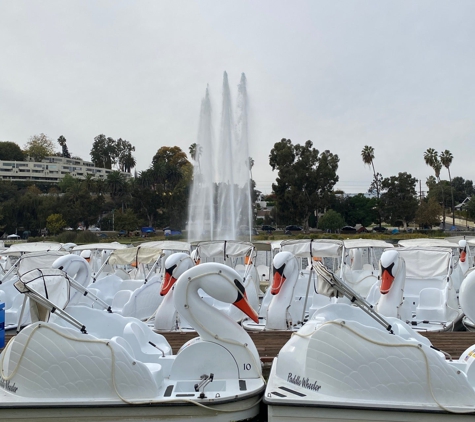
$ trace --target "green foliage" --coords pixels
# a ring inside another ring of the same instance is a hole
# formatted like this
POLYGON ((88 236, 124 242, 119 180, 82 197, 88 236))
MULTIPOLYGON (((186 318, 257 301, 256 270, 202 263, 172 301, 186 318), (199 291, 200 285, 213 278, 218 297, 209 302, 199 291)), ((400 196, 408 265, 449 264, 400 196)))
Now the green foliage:
POLYGON ((465 209, 467 213, 467 215, 471 218, 475 218, 475 195, 472 195, 469 202, 467 204, 465 209))
POLYGON ((61 156, 67 158, 71 158, 66 142, 66 138, 65 137, 61 135, 57 140, 62 149, 62 151, 61 156))
POLYGON ((418 207, 417 193, 415 187, 418 179, 412 177, 409 173, 404 172, 397 175, 399 176, 392 176, 384 179, 382 185, 384 192, 381 196, 381 201, 383 213, 383 217, 385 221, 390 222, 391 225, 395 225, 397 221, 400 221, 407 224, 409 222, 414 220, 415 214, 418 207))
POLYGON ((106 137, 103 133, 94 138, 93 146, 90 152, 91 160, 96 167, 101 167, 111 169, 113 165, 117 165, 118 170, 125 172, 129 172, 135 166, 136 161, 132 154, 135 149, 129 142, 120 138, 117 141, 110 137, 106 137))
POLYGON ((45 157, 49 156, 53 156, 55 154, 54 143, 47 135, 41 133, 38 135, 31 136, 24 148, 25 153, 29 156, 35 161, 42 161, 45 157))
POLYGON ((333 188, 338 180, 337 172, 339 158, 328 150, 321 153, 313 147, 313 143, 309 140, 303 145, 293 145, 290 139, 283 139, 274 145, 269 157, 269 163, 273 170, 278 170, 276 181, 272 186, 276 196, 276 211, 279 223, 287 224, 303 223, 307 228, 309 216, 316 211, 322 210, 329 205, 333 188))
POLYGON ((115 230, 121 230, 132 231, 137 229, 139 225, 139 220, 133 210, 129 208, 124 212, 121 211, 115 212, 115 223, 114 221, 115 230))
POLYGON ((24 161, 25 157, 25 154, 17 144, 13 142, 6 141, 4 142, 0 142, 0 160, 5 161, 24 161))
POLYGON ((417 209, 415 216, 415 221, 418 226, 424 228, 430 228, 434 226, 438 226, 440 223, 440 218, 442 214, 442 208, 437 201, 433 196, 432 198, 428 199, 427 198, 422 201, 417 209))
POLYGON ((327 231, 335 232, 345 225, 345 222, 342 216, 337 212, 333 210, 329 210, 318 220, 318 228, 322 230, 327 231))
POLYGON ((60 233, 65 226, 66 222, 63 218, 61 214, 52 214, 46 218, 46 227, 49 233, 56 235, 56 234, 60 233))
POLYGON ((353 196, 339 195, 333 198, 331 206, 333 209, 341 214, 346 224, 353 226, 360 224, 366 227, 374 223, 379 222, 379 215, 377 209, 376 211, 377 198, 368 198, 363 194, 358 194, 353 196))

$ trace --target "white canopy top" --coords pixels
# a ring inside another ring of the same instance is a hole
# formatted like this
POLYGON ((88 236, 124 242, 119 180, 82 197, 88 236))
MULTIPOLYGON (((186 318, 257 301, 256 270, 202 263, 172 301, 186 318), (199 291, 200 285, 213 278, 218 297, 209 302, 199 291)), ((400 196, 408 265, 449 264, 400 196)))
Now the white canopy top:
POLYGON ((396 249, 400 255, 404 259, 406 266, 406 278, 415 278, 419 279, 424 278, 436 278, 447 277, 450 273, 450 269, 452 257, 452 248, 432 247, 401 247, 396 249))
POLYGON ((162 241, 158 241, 142 242, 139 246, 143 248, 158 248, 164 250, 168 250, 190 252, 191 248, 191 244, 187 242, 179 241, 175 241, 166 240, 162 241))
POLYGON ((343 244, 346 249, 355 248, 391 248, 395 246, 388 242, 382 240, 376 239, 347 239, 343 240, 343 244))
POLYGON ((415 246, 426 247, 446 247, 451 248, 458 247, 458 244, 449 241, 445 239, 421 238, 417 238, 415 239, 405 239, 407 240, 402 239, 398 241, 398 245, 404 247, 411 247, 415 246))
POLYGON ((339 240, 327 239, 303 239, 301 240, 289 240, 281 242, 281 251, 286 251, 290 252, 297 257, 322 257, 320 258, 331 257, 336 258, 341 256, 341 251, 343 244, 343 242, 339 240))
POLYGON ((213 241, 201 242, 197 245, 198 253, 201 258, 221 257, 225 258, 229 257, 230 258, 242 257, 248 254, 254 247, 253 243, 231 240, 227 241, 213 241))
POLYGON ((20 243, 12 245, 6 250, 5 254, 11 255, 16 254, 18 255, 24 253, 39 252, 43 251, 58 250, 62 250, 62 244, 55 242, 32 242, 30 243, 20 243))
POLYGON ((259 241, 259 240, 253 242, 254 246, 257 251, 273 251, 277 249, 280 249, 280 246, 283 240, 277 240, 273 241, 267 240, 263 240, 259 241))
POLYGON ((21 275, 27 272, 37 268, 47 268, 52 266, 53 262, 57 260, 59 257, 69 254, 65 251, 43 251, 39 252, 35 252, 26 254, 21 257, 18 261, 18 274, 21 275))
POLYGON ((149 247, 143 248, 139 246, 130 248, 114 250, 111 254, 108 261, 109 265, 115 265, 120 264, 124 265, 133 263, 140 264, 147 264, 155 262, 160 258, 163 253, 162 249, 149 247))
POLYGON ((117 242, 112 242, 110 243, 97 243, 81 245, 76 246, 72 248, 72 251, 95 250, 111 250, 124 249, 128 247, 127 245, 121 244, 117 242))

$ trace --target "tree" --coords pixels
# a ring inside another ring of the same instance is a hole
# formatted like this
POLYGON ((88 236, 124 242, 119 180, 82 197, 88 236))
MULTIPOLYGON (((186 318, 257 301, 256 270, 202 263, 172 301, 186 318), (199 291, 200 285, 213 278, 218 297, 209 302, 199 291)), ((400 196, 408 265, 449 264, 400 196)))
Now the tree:
POLYGON ((475 195, 472 195, 469 202, 467 203, 466 208, 467 215, 471 218, 475 218, 475 195))
MULTIPOLYGON (((438 154, 436 150, 432 148, 428 148, 424 153, 424 159, 425 163, 433 169, 438 183, 440 183, 440 173, 442 165, 439 159, 438 154)), ((446 218, 445 215, 445 200, 444 191, 442 185, 442 190, 443 216, 443 227, 445 230, 445 222, 446 218)))
POLYGON ((319 219, 318 224, 318 228, 322 230, 327 231, 335 232, 345 225, 345 221, 341 215, 335 211, 330 209, 319 219))
POLYGON ((112 169, 112 164, 116 163, 117 155, 117 151, 114 138, 106 137, 103 133, 94 138, 93 146, 90 152, 91 160, 95 166, 108 169, 112 169))
POLYGON ((55 154, 53 141, 44 134, 42 132, 38 135, 31 136, 24 148, 25 153, 29 156, 35 161, 42 161, 45 157, 54 155, 55 154))
POLYGON ((417 179, 412 177, 409 173, 404 172, 392 177, 383 179, 382 187, 384 191, 381 195, 382 208, 385 221, 389 221, 393 225, 403 225, 406 229, 407 223, 414 220, 416 211, 418 207, 417 193, 416 188, 417 179))
POLYGON ((272 185, 273 190, 276 195, 277 210, 279 222, 288 224, 302 223, 307 229, 310 215, 316 211, 325 209, 330 203, 333 188, 338 180, 337 172, 339 157, 327 150, 321 153, 313 147, 313 143, 309 140, 303 145, 293 145, 290 139, 283 139, 275 144, 269 155, 269 163, 272 169, 278 171, 276 183, 272 185))
POLYGON ((378 221, 380 228, 382 223, 381 218, 380 199, 382 184, 382 176, 380 173, 376 173, 374 165, 374 160, 375 156, 373 147, 365 145, 361 153, 362 159, 364 164, 372 167, 373 173, 373 180, 368 191, 370 193, 376 193, 377 200, 375 206, 375 208, 378 214, 378 221))
POLYGON ((453 226, 455 226, 455 212, 454 205, 455 207, 454 200, 454 191, 453 189, 451 175, 450 170, 450 166, 453 160, 453 156, 449 150, 444 150, 446 151, 441 152, 439 156, 441 164, 448 169, 449 180, 451 188, 451 192, 452 206, 451 208, 453 220, 453 226))
POLYGON ((470 197, 475 194, 475 190, 473 185, 473 181, 469 180, 465 180, 464 178, 460 177, 454 177, 452 180, 452 184, 454 191, 454 203, 458 204, 464 201, 465 198, 470 197))
POLYGON ((61 232, 64 227, 66 226, 66 222, 63 218, 61 214, 52 214, 46 218, 46 227, 49 233, 51 233, 55 235, 61 232))
POLYGON ((69 158, 71 158, 71 156, 68 150, 67 144, 66 143, 66 139, 65 137, 61 135, 57 140, 62 149, 62 154, 61 152, 62 157, 69 158))
POLYGON ((7 161, 24 161, 24 153, 21 149, 17 144, 13 142, 6 141, 4 142, 0 142, 0 160, 7 161))
POLYGON ((126 230, 127 232, 136 230, 139 225, 139 221, 136 215, 130 208, 123 212, 120 210, 115 213, 115 220, 114 225, 116 230, 126 230))
POLYGON ((440 218, 442 214, 442 208, 436 199, 437 198, 432 197, 432 198, 422 200, 417 209, 415 216, 415 221, 419 228, 431 228, 440 224, 440 218))
POLYGON ((132 154, 135 150, 135 147, 131 145, 128 141, 119 138, 116 142, 116 152, 119 170, 123 172, 130 172, 132 168, 136 166, 136 161, 132 154))

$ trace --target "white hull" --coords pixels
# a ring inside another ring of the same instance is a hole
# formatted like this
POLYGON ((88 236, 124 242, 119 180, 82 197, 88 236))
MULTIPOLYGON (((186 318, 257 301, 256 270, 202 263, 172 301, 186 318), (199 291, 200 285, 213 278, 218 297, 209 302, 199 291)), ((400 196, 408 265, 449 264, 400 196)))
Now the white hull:
POLYGON ((301 405, 297 406, 282 406, 268 405, 268 422, 306 422, 310 421, 315 422, 319 421, 344 422, 350 421, 355 422, 382 421, 395 422, 429 422, 438 421, 449 422, 474 421, 475 414, 453 414, 442 412, 419 412, 403 411, 395 409, 384 410, 330 407, 305 406, 301 405))
POLYGON ((57 405, 46 405, 34 404, 27 406, 19 403, 11 406, 0 406, 0 418, 3 422, 12 421, 19 422, 44 421, 66 422, 77 421, 139 421, 143 422, 154 421, 164 422, 169 421, 177 422, 193 420, 193 422, 205 422, 210 421, 217 422, 242 421, 256 417, 259 413, 261 392, 255 395, 241 400, 215 406, 204 407, 194 404, 178 404, 174 403, 151 405, 101 404, 94 405, 90 402, 72 405, 68 405, 64 402, 57 405))

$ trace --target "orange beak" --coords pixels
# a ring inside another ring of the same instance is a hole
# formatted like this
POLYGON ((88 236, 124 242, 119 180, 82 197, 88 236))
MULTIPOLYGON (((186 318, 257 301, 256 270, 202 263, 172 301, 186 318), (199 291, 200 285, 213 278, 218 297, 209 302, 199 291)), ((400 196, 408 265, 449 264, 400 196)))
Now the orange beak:
POLYGON ((280 291, 284 282, 285 282, 286 278, 284 275, 277 271, 275 271, 272 284, 271 290, 271 294, 274 295, 278 294, 280 291))
POLYGON ((394 280, 394 276, 385 268, 384 267, 382 271, 381 282, 380 291, 383 295, 388 293, 391 287, 394 280))
POLYGON ((232 304, 235 306, 243 312, 250 318, 255 322, 258 323, 259 321, 258 315, 256 311, 250 306, 247 300, 247 296, 244 291, 243 297, 239 299, 235 302, 232 304))
POLYGON ((460 260, 461 262, 465 262, 466 258, 466 253, 465 249, 461 251, 460 254, 460 260))
POLYGON ((165 273, 164 282, 163 280, 162 286, 160 291, 160 295, 163 296, 164 296, 168 293, 175 283, 176 282, 176 278, 174 278, 171 274, 167 273, 165 273))

